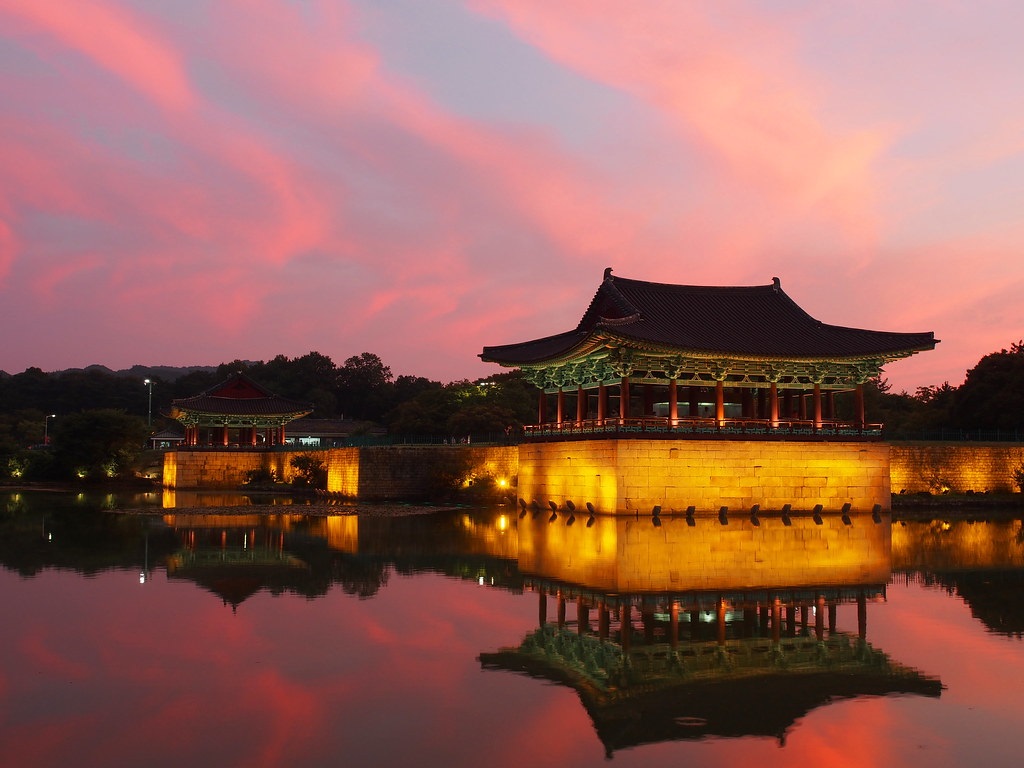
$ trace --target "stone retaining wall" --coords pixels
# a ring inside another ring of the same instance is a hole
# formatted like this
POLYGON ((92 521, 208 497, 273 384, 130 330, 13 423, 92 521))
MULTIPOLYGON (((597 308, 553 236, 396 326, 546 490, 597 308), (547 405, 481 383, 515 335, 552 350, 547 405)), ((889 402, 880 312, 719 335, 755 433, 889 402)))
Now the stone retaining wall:
POLYGON ((891 444, 891 481, 893 492, 951 492, 1017 491, 1013 477, 1014 470, 1024 464, 1024 445, 1008 443, 941 443, 904 442, 891 444))
POLYGON ((371 500, 428 498, 479 482, 503 483, 511 488, 518 471, 518 446, 451 446, 407 445, 333 449, 328 452, 328 492, 343 496, 371 500))
POLYGON ((737 511, 758 504, 767 510, 791 504, 794 510, 811 509, 819 503, 827 510, 840 510, 847 502, 856 510, 871 510, 875 504, 890 508, 889 446, 881 442, 790 442, 723 440, 655 440, 633 439, 522 444, 520 448, 519 496, 544 506, 553 501, 561 508, 569 500, 582 509, 589 501, 602 514, 649 513, 657 505, 667 512, 681 512, 693 505, 699 512, 716 511, 723 505, 737 511))
MULTIPOLYGON (((583 507, 588 500, 600 511, 648 511, 657 504, 668 510, 692 505, 716 511, 721 504, 737 510, 759 502, 765 509, 777 509, 787 502, 799 510, 820 503, 827 509, 838 509, 848 502, 856 509, 879 503, 888 508, 889 492, 1016 491, 1011 473, 1024 462, 1024 444, 908 443, 822 443, 818 442, 622 440, 524 444, 520 446, 399 446, 348 448, 303 452, 321 457, 328 468, 328 490, 339 495, 369 499, 427 498, 442 487, 488 480, 514 482, 518 476, 520 497, 543 504, 554 499, 561 507, 567 499, 583 507)), ((164 460, 164 487, 184 489, 236 489, 244 484, 251 470, 268 469, 287 483, 294 476, 289 460, 298 453, 237 450, 168 451, 164 460)))
POLYGON ((164 453, 163 482, 164 487, 182 489, 235 489, 246 483, 249 472, 264 469, 272 471, 275 477, 285 482, 290 482, 293 476, 290 460, 294 453, 244 450, 200 450, 194 451, 181 450, 164 453))
POLYGON ((290 482, 295 473, 289 462, 296 455, 311 455, 321 459, 328 469, 328 491, 341 496, 368 500, 428 498, 456 487, 486 481, 513 485, 518 471, 518 448, 514 446, 449 446, 407 445, 285 452, 186 450, 167 452, 164 459, 163 485, 168 488, 187 489, 237 489, 244 485, 251 470, 270 469, 280 481, 290 482))

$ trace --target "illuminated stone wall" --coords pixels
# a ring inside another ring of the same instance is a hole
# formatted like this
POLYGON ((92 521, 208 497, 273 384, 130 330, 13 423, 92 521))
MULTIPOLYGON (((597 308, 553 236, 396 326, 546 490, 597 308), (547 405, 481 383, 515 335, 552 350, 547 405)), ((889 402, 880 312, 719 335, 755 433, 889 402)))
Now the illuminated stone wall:
POLYGON ((289 462, 293 454, 281 452, 243 451, 203 451, 169 451, 164 454, 163 485, 168 488, 183 489, 237 489, 247 481, 249 472, 262 469, 272 470, 278 479, 289 482, 294 474, 289 462))
POLYGON ((368 499, 394 499, 427 497, 447 491, 456 486, 478 482, 488 479, 512 484, 518 472, 518 446, 426 445, 404 445, 332 449, 328 452, 328 491, 338 495, 368 499))
POLYGON ((819 503, 827 510, 838 510, 848 502, 856 510, 871 510, 875 504, 890 507, 889 446, 883 443, 845 442, 795 442, 699 440, 648 440, 636 439, 522 444, 520 448, 519 497, 546 506, 552 501, 562 508, 567 500, 582 508, 589 501, 600 513, 649 513, 656 504, 666 512, 686 510, 691 504, 699 511, 717 511, 722 504, 734 510, 748 509, 755 503, 766 509, 779 509, 787 503, 797 510, 811 509, 819 503))
MULTIPOLYGON (((328 491, 342 496, 371 500, 385 499, 422 498, 460 484, 474 483, 488 478, 513 484, 518 471, 518 448, 514 446, 445 446, 409 445, 334 449, 300 452, 321 458, 328 469, 328 491)), ((278 479, 289 482, 295 473, 289 462, 296 452, 226 451, 168 451, 164 458, 163 485, 173 489, 236 489, 246 483, 248 472, 263 468, 272 470, 278 479)))
POLYGON ((893 492, 929 492, 938 493, 948 490, 955 492, 1017 491, 1012 475, 1013 471, 1024 462, 1024 447, 1018 444, 998 443, 989 444, 904 442, 891 444, 891 483, 893 492))
MULTIPOLYGON (((876 502, 888 509, 890 492, 1015 490, 1011 472, 1024 462, 1024 446, 1011 444, 850 443, 746 441, 597 440, 554 443, 529 443, 518 446, 397 446, 335 449, 303 452, 321 456, 328 468, 328 490, 339 495, 366 498, 422 497, 450 480, 519 479, 519 497, 546 505, 552 499, 562 508, 567 499, 582 507, 589 501, 602 512, 649 512, 654 505, 678 512, 693 504, 700 510, 747 509, 755 502, 770 510, 792 503, 794 509, 809 509, 818 503, 833 511, 849 501, 855 509, 870 509, 876 502)), ((235 489, 243 485, 249 471, 266 467, 288 482, 294 473, 289 463, 294 452, 206 451, 170 451, 165 454, 163 482, 167 488, 235 489)))

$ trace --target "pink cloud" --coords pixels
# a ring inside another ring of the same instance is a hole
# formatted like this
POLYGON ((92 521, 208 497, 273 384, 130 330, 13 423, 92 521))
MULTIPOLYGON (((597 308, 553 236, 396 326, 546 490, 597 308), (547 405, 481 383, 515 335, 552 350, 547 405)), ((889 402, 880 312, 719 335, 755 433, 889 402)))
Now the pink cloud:
POLYGON ((40 34, 53 39, 62 46, 75 51, 165 109, 175 111, 189 108, 194 100, 181 57, 163 40, 158 32, 139 15, 110 3, 91 0, 51 0, 45 3, 24 3, 17 0, 0 0, 0 12, 7 16, 7 23, 24 31, 21 39, 27 41, 40 34))
POLYGON ((515 31, 557 61, 652 104, 674 122, 681 141, 697 140, 710 160, 734 178, 734 183, 761 190, 771 214, 763 219, 766 223, 781 213, 790 220, 820 215, 840 226, 846 235, 869 239, 878 225, 874 206, 874 163, 892 138, 890 130, 853 130, 827 124, 818 96, 819 87, 795 61, 796 40, 787 35, 778 18, 760 17, 748 8, 716 5, 714 9, 675 4, 643 4, 624 9, 614 2, 559 3, 480 0, 471 6, 504 19, 515 31))
POLYGON ((8 273, 14 261, 17 245, 11 228, 6 221, 0 218, 0 285, 2 285, 4 279, 8 273))

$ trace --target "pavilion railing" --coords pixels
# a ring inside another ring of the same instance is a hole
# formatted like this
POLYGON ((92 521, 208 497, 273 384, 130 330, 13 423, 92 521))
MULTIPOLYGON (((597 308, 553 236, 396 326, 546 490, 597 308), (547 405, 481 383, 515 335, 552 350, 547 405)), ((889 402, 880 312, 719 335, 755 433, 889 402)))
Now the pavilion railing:
POLYGON ((881 439, 882 424, 865 424, 861 426, 852 423, 831 420, 816 423, 812 420, 780 420, 775 423, 761 419, 724 419, 720 421, 712 418, 677 418, 673 424, 668 417, 652 417, 608 418, 601 420, 567 421, 524 426, 524 438, 581 437, 595 435, 695 436, 708 436, 815 437, 855 438, 860 439, 881 439))

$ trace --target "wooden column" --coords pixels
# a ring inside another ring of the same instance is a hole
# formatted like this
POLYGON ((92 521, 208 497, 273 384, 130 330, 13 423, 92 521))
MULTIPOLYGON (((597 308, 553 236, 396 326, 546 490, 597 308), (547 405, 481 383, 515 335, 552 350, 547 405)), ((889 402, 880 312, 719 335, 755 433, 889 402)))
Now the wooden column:
POLYGON ((777 428, 779 425, 779 412, 778 389, 776 382, 771 382, 770 385, 769 395, 770 405, 770 420, 772 428, 777 428))
POLYGON ((778 643, 781 638, 781 605, 780 601, 777 597, 773 602, 771 608, 771 637, 774 643, 778 643))
POLYGON ((822 404, 820 383, 813 383, 813 396, 812 394, 814 426, 816 430, 822 428, 822 404))
POLYGON ((672 379, 669 383, 668 390, 669 413, 668 417, 670 426, 675 427, 678 423, 678 389, 676 380, 672 379))
POLYGON ((622 606, 620 614, 620 645, 624 653, 629 653, 631 643, 632 629, 631 606, 627 604, 622 606))
POLYGON ((542 627, 547 623, 547 597, 544 589, 538 589, 539 601, 538 612, 539 626, 542 627))
POLYGON ((582 423, 586 420, 587 414, 587 404, 588 396, 582 385, 579 385, 577 389, 577 421, 581 427, 582 423))
POLYGON ((546 394, 543 389, 539 391, 538 402, 538 424, 543 425, 546 420, 546 394))
POLYGON ((608 404, 607 389, 603 383, 598 386, 598 399, 597 418, 599 426, 603 426, 606 418, 607 418, 607 406, 608 404))
POLYGON ((629 381, 627 377, 622 377, 620 385, 620 393, 619 410, 620 424, 629 417, 629 410, 630 392, 629 381))
POLYGON ((860 429, 864 428, 866 422, 865 417, 864 384, 858 383, 855 389, 855 426, 860 429))
POLYGON ((723 426, 725 418, 724 401, 724 381, 720 380, 716 382, 716 422, 719 427, 723 426))
POLYGON ((865 594, 862 590, 858 595, 857 600, 858 630, 858 635, 861 640, 866 639, 867 619, 866 598, 865 594))
POLYGON ((559 428, 561 427, 564 420, 565 402, 565 394, 563 390, 559 388, 556 399, 556 422, 559 428))

